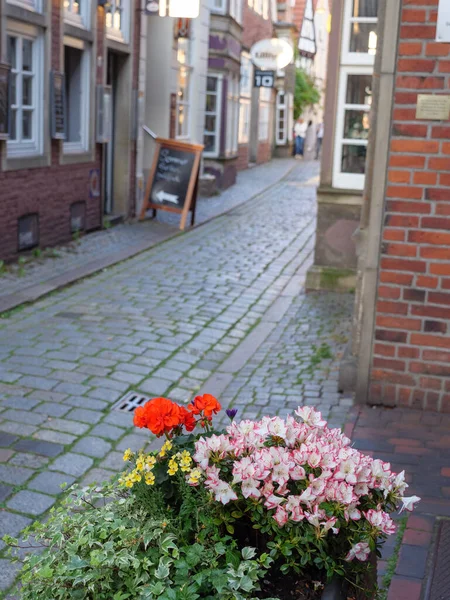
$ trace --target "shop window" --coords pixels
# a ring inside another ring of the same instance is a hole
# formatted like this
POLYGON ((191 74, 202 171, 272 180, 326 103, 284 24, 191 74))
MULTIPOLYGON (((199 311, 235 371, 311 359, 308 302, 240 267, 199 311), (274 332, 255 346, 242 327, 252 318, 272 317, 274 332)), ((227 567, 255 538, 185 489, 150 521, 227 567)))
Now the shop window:
POLYGON ((270 102, 272 93, 272 89, 268 88, 260 88, 259 116, 258 131, 258 137, 259 141, 269 141, 270 125, 270 102))
POLYGON ((222 75, 209 73, 207 77, 206 98, 204 137, 204 155, 207 157, 218 157, 220 149, 220 133, 221 119, 222 97, 222 75))
POLYGON ((227 82, 227 112, 226 135, 226 155, 232 155, 236 154, 238 146, 239 104, 239 81, 237 77, 230 76, 227 82))
POLYGON ((336 140, 334 174, 334 183, 335 187, 354 189, 363 189, 364 183, 365 162, 367 149, 370 125, 369 117, 372 99, 372 77, 370 68, 358 67, 341 68, 341 76, 339 88, 338 109, 336 125, 336 140))
POLYGON ((377 46, 377 17, 379 0, 346 0, 344 11, 344 27, 343 31, 342 62, 346 64, 373 64, 377 46))
POLYGON ((287 95, 282 89, 277 93, 276 116, 276 145, 285 145, 287 142, 288 111, 287 100, 287 95))
POLYGON ((42 37, 29 35, 31 29, 27 27, 27 35, 9 31, 7 38, 7 49, 8 61, 11 66, 10 103, 10 123, 9 140, 7 144, 7 155, 12 158, 42 154, 43 128, 42 118, 43 112, 43 74, 42 37))
POLYGON ((89 25, 90 18, 89 20, 90 3, 89 0, 64 0, 64 15, 65 21, 71 24, 87 28, 89 25))
POLYGON ((18 219, 18 250, 21 251, 27 250, 35 247, 39 245, 39 218, 37 212, 32 214, 24 215, 18 219))
POLYGON ((106 25, 108 37, 115 39, 118 41, 127 43, 129 40, 130 14, 130 0, 111 0, 105 5, 106 13, 106 25))
POLYGON ((70 222, 71 232, 74 233, 80 231, 84 231, 86 228, 86 203, 81 201, 72 204, 70 208, 70 222))
POLYGON ((88 151, 89 146, 89 127, 90 117, 89 110, 90 68, 89 51, 82 46, 77 48, 69 46, 64 46, 64 63, 66 102, 67 110, 66 133, 66 139, 64 143, 64 152, 69 153, 76 153, 88 151))
POLYGON ((249 53, 245 52, 241 54, 240 81, 240 91, 239 114, 239 125, 238 142, 241 144, 249 143, 251 114, 251 97, 253 85, 253 68, 249 53))

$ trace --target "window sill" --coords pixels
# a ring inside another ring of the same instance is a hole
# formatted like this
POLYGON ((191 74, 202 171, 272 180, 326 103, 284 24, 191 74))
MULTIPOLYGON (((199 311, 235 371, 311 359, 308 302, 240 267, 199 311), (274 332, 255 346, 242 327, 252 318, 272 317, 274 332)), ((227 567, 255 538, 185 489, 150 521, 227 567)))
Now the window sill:
POLYGON ((3 171, 14 171, 18 170, 40 168, 49 167, 51 164, 51 158, 50 154, 40 155, 36 155, 12 156, 7 154, 6 150, 3 159, 3 171))
POLYGON ((30 7, 23 4, 13 4, 8 2, 6 5, 6 16, 12 19, 19 21, 23 21, 34 25, 40 27, 46 27, 46 19, 44 15, 38 11, 30 7))
POLYGON ((106 37, 110 40, 118 43, 127 45, 129 42, 127 38, 126 38, 121 30, 119 30, 111 28, 107 28, 106 37))
POLYGON ((64 165, 79 164, 95 162, 95 157, 94 152, 84 150, 82 151, 67 151, 63 145, 63 150, 60 159, 60 164, 64 165))

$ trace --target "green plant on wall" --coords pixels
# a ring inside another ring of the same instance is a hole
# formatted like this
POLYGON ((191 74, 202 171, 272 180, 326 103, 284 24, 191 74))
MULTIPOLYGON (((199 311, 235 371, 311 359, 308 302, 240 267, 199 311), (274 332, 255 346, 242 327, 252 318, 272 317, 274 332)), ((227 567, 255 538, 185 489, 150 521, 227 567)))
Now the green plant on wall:
POLYGON ((294 100, 294 118, 296 119, 303 113, 306 108, 313 106, 320 101, 320 92, 316 85, 314 78, 301 69, 296 69, 296 76, 294 100))

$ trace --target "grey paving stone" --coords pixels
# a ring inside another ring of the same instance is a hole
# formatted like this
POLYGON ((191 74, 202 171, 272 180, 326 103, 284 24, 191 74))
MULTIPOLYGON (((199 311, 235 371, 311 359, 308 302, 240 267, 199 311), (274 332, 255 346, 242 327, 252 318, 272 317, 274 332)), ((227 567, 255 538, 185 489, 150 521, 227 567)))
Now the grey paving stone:
POLYGON ((65 446, 66 445, 71 445, 77 438, 77 436, 53 430, 46 429, 42 429, 34 433, 33 437, 36 439, 49 442, 54 443, 65 446))
POLYGON ((30 410, 40 403, 40 400, 35 399, 30 397, 8 397, 10 398, 0 399, 0 404, 4 407, 15 409, 26 410, 30 410))
POLYGON ((64 449, 62 445, 57 443, 53 443, 49 441, 45 441, 34 439, 22 439, 13 446, 16 451, 32 453, 48 457, 55 457, 59 455, 64 449))
POLYGON ((85 394, 90 390, 90 386, 74 383, 64 383, 56 382, 60 384, 55 387, 55 391, 58 392, 73 395, 81 395, 85 394))
POLYGON ((93 398, 89 395, 85 396, 70 396, 65 400, 64 404, 74 407, 84 408, 101 412, 102 411, 109 406, 109 402, 93 398))
POLYGON ((54 417, 62 417, 70 410, 70 406, 64 406, 66 405, 50 402, 44 402, 35 408, 34 412, 43 414, 47 416, 54 417))
POLYGON ((21 485, 27 481, 34 473, 32 469, 21 467, 17 467, 12 465, 6 464, 0 464, 0 481, 11 484, 16 485, 21 485))
POLYGON ((56 430, 60 432, 69 433, 75 435, 82 435, 89 429, 89 425, 78 421, 74 421, 66 419, 54 418, 56 419, 49 420, 46 424, 47 428, 56 430))
POLYGON ((139 390, 140 390, 154 396, 160 396, 164 394, 170 386, 177 382, 173 381, 152 377, 142 382, 139 386, 139 390))
POLYGON ((110 374, 110 378, 129 385, 133 385, 139 383, 143 379, 144 375, 139 375, 126 372, 122 371, 116 371, 110 374))
POLYGON ((112 451, 114 452, 110 452, 100 464, 100 468, 108 469, 117 472, 124 471, 126 464, 123 460, 123 452, 118 452, 112 451))
POLYGON ((0 447, 7 447, 12 445, 18 438, 18 436, 7 433, 0 431, 0 447))
POLYGON ((17 466, 22 466, 34 469, 39 469, 48 463, 49 458, 35 454, 23 453, 20 452, 15 454, 9 461, 9 465, 10 464, 17 466))
POLYGON ((118 440, 124 433, 122 429, 114 425, 109 424, 104 422, 95 426, 90 432, 90 434, 96 436, 113 440, 118 440))
POLYGON ((11 486, 1 483, 0 484, 0 503, 1 503, 12 494, 14 488, 11 486))
POLYGON ((13 510, 34 515, 40 515, 50 508, 54 504, 54 499, 50 496, 27 490, 21 490, 7 501, 7 507, 13 510))
MULTIPOLYGON (((0 512, 0 530, 2 533, 2 535, 10 535, 16 538, 20 532, 32 522, 30 518, 20 515, 5 510, 0 512)), ((5 543, 0 540, 0 549, 5 548, 5 543)))
POLYGON ((101 438, 97 437, 90 436, 86 436, 79 441, 72 449, 75 452, 88 455, 97 458, 103 458, 111 449, 111 444, 101 438))
MULTIPOLYGON (((102 388, 96 388, 87 394, 87 398, 91 398, 105 401, 106 403, 111 404, 115 402, 122 397, 123 393, 115 390, 102 388)), ((103 405, 106 406, 106 404, 103 405)))
POLYGON ((9 409, 2 414, 2 418, 14 421, 31 425, 39 425, 46 421, 47 417, 43 415, 27 411, 9 409))
MULTIPOLYGON (((130 434, 126 436, 117 444, 116 449, 123 452, 130 447, 133 452, 139 450, 145 446, 146 441, 144 437, 137 434, 130 434)), ((151 435, 149 431, 149 439, 151 435)))
POLYGON ((96 411, 84 409, 74 409, 65 417, 70 420, 80 421, 85 423, 92 424, 96 423, 102 419, 103 415, 100 411, 96 411))
POLYGON ((117 411, 112 411, 104 417, 103 423, 111 424, 112 425, 126 429, 133 426, 133 413, 125 413, 117 411))
POLYGON ((86 456, 69 452, 57 458, 49 468, 50 470, 59 471, 66 474, 72 475, 75 477, 80 477, 91 467, 93 463, 92 459, 86 456))
POLYGON ((21 386, 29 388, 35 390, 42 390, 47 391, 51 390, 58 385, 58 381, 53 379, 34 376, 25 376, 18 380, 18 382, 21 386))
POLYGON ((4 421, 0 423, 0 432, 3 432, 25 436, 31 435, 37 430, 37 426, 28 425, 13 421, 4 421))
POLYGON ((91 469, 81 483, 82 486, 86 486, 95 483, 99 484, 110 479, 113 476, 117 474, 113 471, 101 468, 95 468, 91 469))
POLYGON ((27 484, 29 488, 43 492, 54 496, 59 494, 64 490, 60 487, 64 484, 71 485, 75 482, 75 478, 69 475, 50 471, 44 471, 40 473, 27 484))
MULTIPOLYGON (((0 590, 5 590, 9 588, 13 584, 19 570, 20 570, 21 566, 19 563, 14 563, 9 560, 5 558, 0 558, 0 590)), ((8 596, 5 600, 12 597, 8 596)))

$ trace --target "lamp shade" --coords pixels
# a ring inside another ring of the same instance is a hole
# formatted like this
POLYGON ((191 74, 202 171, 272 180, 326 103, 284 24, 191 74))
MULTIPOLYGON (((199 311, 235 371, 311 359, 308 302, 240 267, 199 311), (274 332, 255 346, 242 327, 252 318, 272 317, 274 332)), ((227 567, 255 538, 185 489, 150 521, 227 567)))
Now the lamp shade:
POLYGON ((195 18, 199 16, 200 6, 200 0, 168 0, 168 16, 178 18, 195 18))

